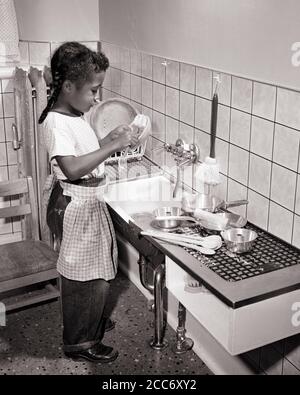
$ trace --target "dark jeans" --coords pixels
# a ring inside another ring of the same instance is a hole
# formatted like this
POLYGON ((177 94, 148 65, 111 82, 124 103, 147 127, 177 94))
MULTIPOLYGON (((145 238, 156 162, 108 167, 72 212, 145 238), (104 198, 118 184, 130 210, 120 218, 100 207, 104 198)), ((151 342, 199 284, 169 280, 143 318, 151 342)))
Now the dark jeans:
POLYGON ((101 341, 103 337, 105 328, 105 318, 103 314, 109 290, 110 283, 102 279, 100 279, 82 282, 71 280, 62 277, 61 289, 61 296, 63 319, 63 333, 64 351, 69 352, 84 350, 89 348, 101 341))
MULTIPOLYGON (((106 302, 110 284, 103 279, 99 279, 83 282, 71 280, 61 276, 61 298, 63 322, 63 339, 65 352, 73 352, 88 349, 102 340, 104 334, 105 318, 103 314, 106 302)), ((63 222, 65 209, 71 200, 71 198, 63 195, 63 191, 58 181, 52 191, 47 210, 47 223, 52 233, 61 241, 63 236, 63 222)))
POLYGON ((47 210, 47 224, 49 228, 53 235, 55 235, 60 242, 62 241, 63 233, 63 224, 64 214, 67 207, 71 200, 72 199, 68 196, 63 195, 63 191, 58 181, 54 187, 51 194, 48 205, 47 210))

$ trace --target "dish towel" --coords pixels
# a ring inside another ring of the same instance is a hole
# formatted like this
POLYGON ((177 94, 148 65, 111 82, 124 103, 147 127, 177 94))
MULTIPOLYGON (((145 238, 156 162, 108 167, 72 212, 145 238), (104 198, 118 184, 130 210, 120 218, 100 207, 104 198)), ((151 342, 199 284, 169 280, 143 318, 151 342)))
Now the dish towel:
POLYGON ((0 64, 5 64, 9 63, 18 62, 20 59, 18 44, 19 44, 18 27, 16 13, 14 4, 13 0, 0 0, 0 58, 0 64))

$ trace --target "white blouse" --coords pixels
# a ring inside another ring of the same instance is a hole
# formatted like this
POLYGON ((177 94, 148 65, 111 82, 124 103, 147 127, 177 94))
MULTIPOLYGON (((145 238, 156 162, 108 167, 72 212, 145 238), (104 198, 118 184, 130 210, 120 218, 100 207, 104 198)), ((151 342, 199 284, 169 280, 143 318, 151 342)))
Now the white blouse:
MULTIPOLYGON (((58 165, 55 156, 73 156, 77 157, 96 151, 101 147, 94 131, 84 117, 75 117, 52 111, 48 113, 47 117, 42 125, 45 144, 47 149, 54 173, 58 179, 65 181, 66 177, 58 165)), ((104 176, 104 163, 102 163, 90 173, 81 178, 100 177, 104 176)))

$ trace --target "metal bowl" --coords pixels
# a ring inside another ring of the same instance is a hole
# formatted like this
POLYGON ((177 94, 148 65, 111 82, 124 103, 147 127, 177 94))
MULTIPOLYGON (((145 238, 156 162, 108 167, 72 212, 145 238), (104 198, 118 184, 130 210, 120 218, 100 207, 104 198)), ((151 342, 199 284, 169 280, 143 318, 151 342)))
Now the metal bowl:
POLYGON ((176 228, 180 225, 181 225, 182 221, 174 219, 158 220, 156 220, 157 217, 177 216, 181 216, 182 215, 182 211, 180 207, 163 207, 161 208, 155 209, 153 213, 155 217, 155 220, 156 225, 162 228, 167 229, 171 229, 176 228))
POLYGON ((248 229, 242 228, 231 228, 222 232, 221 231, 221 235, 224 240, 227 249, 235 253, 244 253, 249 251, 253 248, 255 241, 258 236, 256 232, 248 229))
POLYGON ((225 227, 216 223, 210 223, 206 221, 202 220, 201 222, 201 226, 207 230, 211 231, 215 231, 218 232, 226 230, 230 228, 241 228, 245 226, 247 222, 246 218, 237 214, 229 212, 224 212, 222 213, 217 213, 214 215, 224 218, 228 219, 228 221, 225 227))

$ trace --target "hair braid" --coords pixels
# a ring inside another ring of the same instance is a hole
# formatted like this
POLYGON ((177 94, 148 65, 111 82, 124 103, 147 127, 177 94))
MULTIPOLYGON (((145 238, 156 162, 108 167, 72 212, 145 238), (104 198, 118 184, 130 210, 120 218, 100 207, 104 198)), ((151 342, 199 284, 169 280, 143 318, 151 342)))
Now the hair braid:
POLYGON ((63 82, 64 80, 57 70, 54 74, 53 79, 51 86, 52 93, 49 99, 46 107, 43 111, 39 119, 39 124, 43 123, 43 122, 46 118, 49 112, 57 100, 62 87, 63 82))
POLYGON ((106 71, 109 66, 109 61, 103 52, 97 53, 91 50, 85 46, 77 42, 67 42, 58 47, 51 60, 51 70, 53 78, 53 81, 51 85, 51 89, 52 93, 46 106, 39 119, 39 124, 43 123, 52 107, 57 101, 62 88, 64 81, 68 80, 74 83, 79 88, 85 84, 91 77, 92 73, 99 73, 103 71, 106 71))

